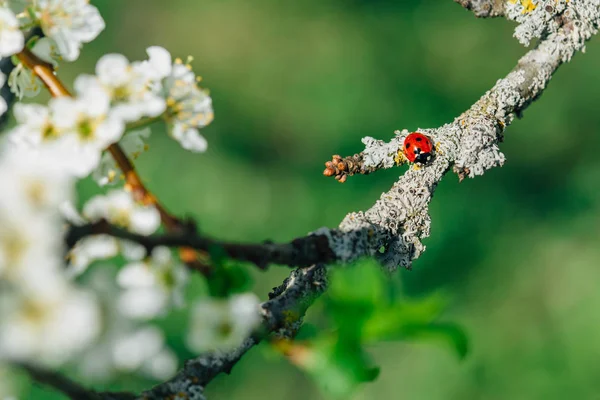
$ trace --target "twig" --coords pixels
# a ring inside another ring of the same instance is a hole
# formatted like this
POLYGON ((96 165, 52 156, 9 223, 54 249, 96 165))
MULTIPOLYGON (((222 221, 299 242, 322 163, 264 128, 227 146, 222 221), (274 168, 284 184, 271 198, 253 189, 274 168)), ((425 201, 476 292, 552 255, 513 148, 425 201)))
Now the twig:
POLYGON ((86 388, 66 377, 56 372, 45 369, 40 367, 27 364, 18 364, 17 366, 27 372, 31 379, 38 383, 48 386, 62 393, 71 399, 76 400, 133 400, 138 397, 131 393, 102 392, 102 393, 86 388))
POLYGON ((269 264, 279 264, 294 267, 307 267, 316 263, 327 263, 335 260, 334 255, 330 249, 327 237, 322 235, 311 235, 296 239, 289 243, 279 244, 269 242, 261 244, 243 244, 222 242, 198 235, 192 224, 187 224, 190 228, 170 234, 145 236, 133 233, 110 224, 105 221, 100 221, 91 224, 79 226, 71 226, 66 237, 67 246, 72 247, 81 239, 89 235, 105 234, 115 237, 132 241, 144 246, 148 253, 157 246, 180 247, 186 247, 210 253, 214 251, 221 251, 229 257, 236 260, 250 262, 262 269, 266 269, 269 264))
MULTIPOLYGON (((156 207, 160 215, 162 223, 169 232, 180 232, 183 228, 184 224, 176 217, 168 212, 153 193, 146 188, 138 174, 134 166, 117 142, 109 146, 108 150, 115 160, 124 174, 127 186, 131 191, 135 199, 147 205, 152 205, 156 207)), ((47 88, 53 97, 72 96, 68 90, 56 76, 54 72, 53 66, 36 57, 29 49, 25 49, 17 55, 18 59, 38 76, 47 88)), ((196 252, 187 248, 180 248, 180 258, 192 269, 197 270, 205 275, 210 274, 210 267, 200 262, 196 252)))

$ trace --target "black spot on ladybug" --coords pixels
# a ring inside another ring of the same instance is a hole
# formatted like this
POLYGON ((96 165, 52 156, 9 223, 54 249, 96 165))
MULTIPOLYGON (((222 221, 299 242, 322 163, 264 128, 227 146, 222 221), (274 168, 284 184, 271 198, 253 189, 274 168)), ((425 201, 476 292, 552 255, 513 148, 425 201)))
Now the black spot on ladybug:
POLYGON ((422 138, 421 137, 417 137, 416 140, 417 142, 421 142, 422 140, 422 138))
POLYGON ((410 148, 410 143, 406 143, 406 147, 407 149, 410 148))

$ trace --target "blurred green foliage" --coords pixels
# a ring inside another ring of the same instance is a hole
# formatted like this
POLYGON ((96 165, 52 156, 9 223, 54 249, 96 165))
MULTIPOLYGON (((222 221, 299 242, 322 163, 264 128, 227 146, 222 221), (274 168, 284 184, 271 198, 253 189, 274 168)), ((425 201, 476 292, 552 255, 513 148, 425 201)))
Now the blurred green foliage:
POLYGON ((353 393, 359 384, 373 381, 379 374, 379 368, 373 367, 365 346, 387 340, 399 340, 416 339, 420 341, 433 339, 447 343, 463 358, 467 353, 467 338, 462 329, 453 324, 434 322, 446 304, 437 293, 420 300, 408 300, 399 295, 394 280, 389 277, 377 263, 371 260, 362 260, 353 265, 336 267, 330 274, 330 286, 320 301, 324 302, 326 317, 331 320, 329 326, 310 330, 317 333, 308 341, 299 340, 294 345, 301 356, 296 357, 290 356, 292 362, 308 372, 323 389, 325 394, 338 398, 346 398, 353 393))
MULTIPOLYGON (((251 241, 288 240, 324 225, 335 226, 348 211, 368 208, 403 170, 395 169, 364 177, 352 177, 344 186, 321 176, 324 162, 333 154, 352 154, 361 150, 363 135, 389 140, 395 129, 436 127, 455 118, 511 69, 526 50, 511 37, 515 25, 502 19, 478 20, 451 0, 304 0, 300 2, 267 0, 95 0, 107 22, 107 30, 83 51, 80 62, 62 66, 59 74, 69 83, 78 73, 91 72, 98 57, 108 52, 122 52, 132 59, 141 59, 147 46, 159 44, 179 56, 194 55, 194 69, 202 74, 214 100, 216 119, 204 132, 210 145, 206 155, 188 154, 157 130, 150 141, 151 150, 137 162, 146 182, 175 214, 196 218, 202 231, 223 239, 251 241)), ((367 349, 382 372, 375 382, 362 386, 352 399, 595 399, 600 392, 597 365, 600 348, 599 290, 600 162, 599 156, 600 46, 597 39, 589 43, 587 52, 561 68, 545 93, 508 131, 502 148, 508 158, 506 166, 460 184, 451 175, 439 186, 432 204, 433 229, 426 253, 414 263, 414 271, 398 271, 398 286, 407 294, 420 297, 441 290, 451 295, 451 306, 443 318, 461 323, 469 334, 471 351, 463 363, 438 346, 399 342, 372 345, 367 349)), ((250 352, 228 376, 220 376, 206 393, 212 399, 318 399, 322 397, 311 379, 283 360, 274 360, 258 348, 250 352)), ((171 345, 185 358, 191 356, 182 346, 185 312, 163 321, 171 345)), ((264 299, 269 289, 280 283, 288 271, 274 268, 267 272, 253 272, 256 290, 264 299)), ((137 389, 151 385, 127 376, 110 387, 137 389)), ((60 399, 34 387, 23 398, 60 399)), ((83 199, 99 191, 91 181, 82 183, 80 192, 83 199)), ((322 321, 322 306, 309 311, 309 321, 322 321)))

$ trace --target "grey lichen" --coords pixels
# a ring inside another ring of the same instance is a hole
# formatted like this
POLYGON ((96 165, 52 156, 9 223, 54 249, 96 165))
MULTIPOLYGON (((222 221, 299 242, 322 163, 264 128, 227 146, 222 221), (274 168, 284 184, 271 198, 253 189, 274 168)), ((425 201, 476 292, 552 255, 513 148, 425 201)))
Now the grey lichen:
POLYGON ((378 169, 383 168, 390 168, 396 165, 395 158, 405 136, 406 136, 407 132, 403 132, 404 136, 398 135, 388 143, 381 140, 377 140, 371 137, 366 137, 362 139, 362 143, 365 144, 365 150, 362 152, 364 160, 364 167, 373 167, 378 169))
POLYGON ((465 8, 472 11, 476 17, 486 18, 502 16, 505 11, 505 4, 506 0, 453 0, 458 3, 465 8))
POLYGON ((533 39, 543 38, 555 33, 563 33, 568 40, 580 50, 583 46, 585 41, 596 32, 598 8, 600 4, 599 0, 506 0, 505 13, 506 17, 519 23, 514 35, 522 44, 528 46, 533 39))
POLYGON ((288 338, 293 337, 301 326, 303 317, 307 309, 316 297, 326 289, 327 283, 326 266, 322 264, 318 264, 307 268, 301 268, 292 272, 288 278, 280 286, 275 288, 269 295, 270 299, 261 305, 264 321, 269 330, 278 336, 288 338))
POLYGON ((204 387, 217 375, 222 372, 228 372, 246 352, 258 342, 253 337, 249 337, 238 347, 228 352, 216 352, 205 354, 193 359, 187 361, 183 369, 170 380, 160 384, 140 395, 139 400, 161 400, 166 399, 189 400, 205 400, 204 391, 204 387))

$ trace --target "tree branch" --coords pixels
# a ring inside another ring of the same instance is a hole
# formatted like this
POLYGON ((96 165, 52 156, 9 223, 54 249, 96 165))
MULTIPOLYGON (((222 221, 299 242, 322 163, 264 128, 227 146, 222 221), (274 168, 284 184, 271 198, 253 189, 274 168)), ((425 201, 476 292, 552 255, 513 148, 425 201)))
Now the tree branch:
POLYGON ((98 392, 86 388, 58 373, 36 366, 25 364, 16 365, 26 371, 32 380, 43 385, 48 386, 62 393, 71 399, 76 400, 133 400, 138 397, 132 393, 98 392))
POLYGON ((72 248, 80 239, 91 235, 104 234, 135 242, 145 247, 149 254, 157 246, 180 247, 185 247, 209 253, 214 250, 219 250, 223 252, 229 257, 236 260, 250 262, 262 269, 266 269, 269 264, 279 264, 294 267, 307 267, 316 263, 327 263, 335 260, 334 255, 330 249, 327 237, 322 235, 311 235, 296 239, 289 243, 279 244, 267 242, 262 244, 244 244, 223 242, 197 235, 193 224, 187 224, 190 228, 170 234, 145 236, 133 233, 102 220, 94 223, 80 226, 71 226, 65 238, 68 247, 72 248))
MULTIPOLYGON (((468 110, 451 123, 435 129, 418 129, 433 137, 438 144, 439 151, 431 164, 420 169, 411 168, 367 212, 351 213, 343 220, 337 230, 322 229, 316 232, 328 236, 330 248, 339 260, 351 260, 365 254, 375 254, 390 270, 399 265, 409 267, 412 260, 420 255, 424 248, 419 240, 428 236, 430 222, 428 206, 438 183, 450 169, 461 178, 482 175, 487 169, 504 164, 504 157, 497 147, 505 128, 535 100, 540 96, 557 68, 572 57, 597 30, 600 19, 600 11, 597 6, 579 26, 575 36, 572 30, 565 30, 550 35, 518 61, 516 67, 468 110)), ((326 268, 320 264, 304 269, 295 270, 285 282, 271 293, 270 300, 262 305, 267 330, 292 338, 301 323, 305 310, 326 287, 326 268), (290 314, 298 317, 291 324, 287 322, 290 314)), ((172 395, 179 389, 198 394, 194 399, 203 399, 204 386, 221 372, 228 373, 235 362, 257 342, 250 337, 240 348, 228 353, 201 356, 188 362, 182 371, 172 380, 143 393, 149 399, 165 398, 159 396, 172 395), (197 372, 190 365, 203 367, 197 372)), ((388 168, 395 165, 397 155, 407 131, 402 131, 389 144, 370 138, 363 140, 368 148, 361 155, 364 168, 388 168)))

